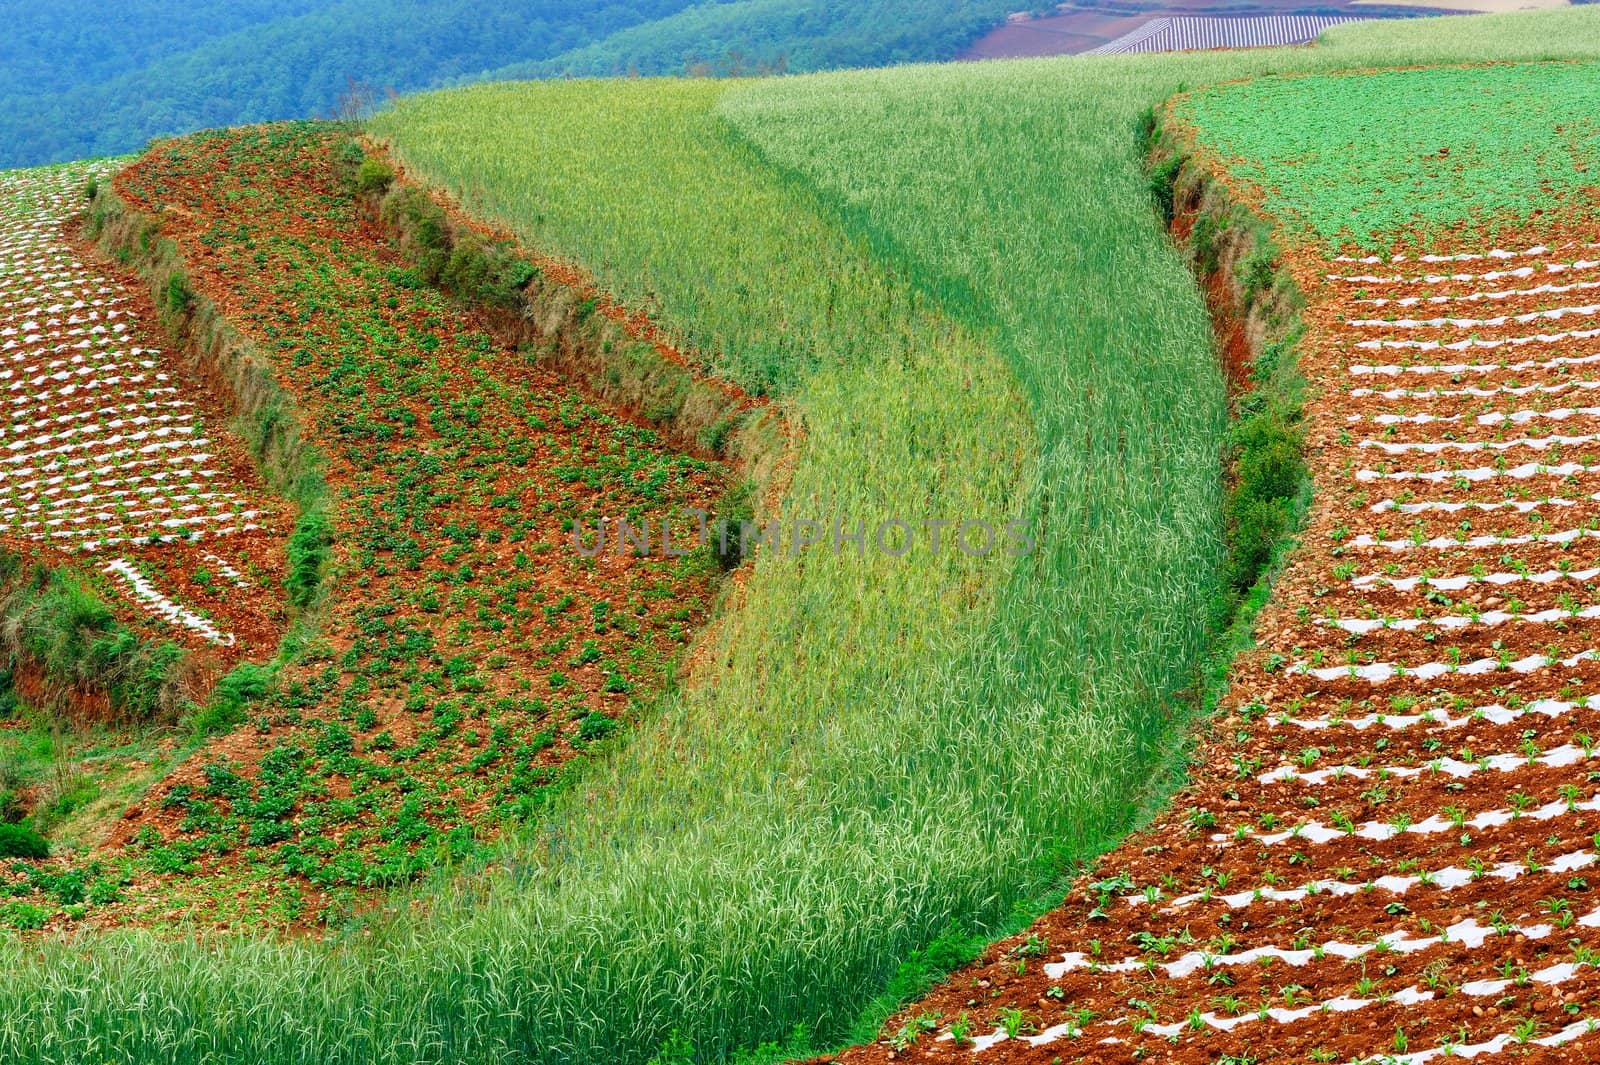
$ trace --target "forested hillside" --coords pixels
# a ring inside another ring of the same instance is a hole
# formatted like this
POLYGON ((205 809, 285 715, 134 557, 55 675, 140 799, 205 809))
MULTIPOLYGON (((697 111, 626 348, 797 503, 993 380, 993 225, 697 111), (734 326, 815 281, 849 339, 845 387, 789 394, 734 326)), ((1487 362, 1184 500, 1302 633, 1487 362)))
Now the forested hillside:
POLYGON ((809 71, 946 59, 1022 5, 1011 0, 890 0, 716 0, 693 5, 660 21, 623 30, 606 39, 549 59, 518 64, 496 73, 497 78, 695 73, 720 75, 777 71, 809 71))
POLYGON ((1008 0, 586 0, 516 0, 496 5, 461 0, 196 0, 178 17, 157 0, 134 0, 109 8, 82 0, 65 0, 13 10, 0 49, 0 168, 133 151, 152 137, 241 122, 333 115, 354 83, 381 93, 485 78, 627 73, 735 73, 759 69, 809 70, 947 58, 982 31, 1005 17, 1008 0))

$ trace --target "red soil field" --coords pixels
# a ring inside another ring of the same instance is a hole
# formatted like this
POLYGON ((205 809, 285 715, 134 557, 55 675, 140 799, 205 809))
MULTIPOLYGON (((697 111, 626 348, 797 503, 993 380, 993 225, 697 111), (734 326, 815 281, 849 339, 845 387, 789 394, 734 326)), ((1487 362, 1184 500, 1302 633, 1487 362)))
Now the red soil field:
POLYGON ((505 824, 536 810, 568 761, 631 720, 704 619, 716 576, 716 562, 704 550, 690 557, 583 556, 571 548, 569 530, 603 517, 672 521, 685 534, 688 508, 712 509, 725 483, 719 463, 671 450, 645 425, 599 408, 572 382, 494 334, 488 320, 421 283, 375 221, 361 215, 329 156, 337 138, 324 128, 287 126, 229 132, 162 144, 116 178, 115 189, 134 207, 153 214, 184 255, 193 285, 269 358, 325 461, 333 539, 318 634, 242 728, 209 744, 159 784, 117 829, 112 844, 171 872, 140 880, 130 905, 96 914, 104 920, 138 919, 157 910, 225 923, 262 916, 259 897, 219 898, 211 876, 224 866, 270 871, 269 895, 297 879, 295 912, 310 921, 338 894, 405 881, 449 856, 466 855, 505 824))
POLYGON ((1162 816, 1098 863, 1057 910, 1000 944, 886 1025, 884 1040, 838 1055, 838 1062, 1175 1062, 1436 1061, 1450 1053, 1578 1063, 1600 1050, 1600 554, 1600 227, 1576 222, 1488 245, 1465 238, 1446 256, 1354 263, 1293 251, 1290 266, 1309 303, 1300 366, 1311 385, 1306 428, 1316 498, 1302 539, 1258 624, 1258 648, 1236 664, 1228 698, 1199 741, 1188 786, 1162 816))

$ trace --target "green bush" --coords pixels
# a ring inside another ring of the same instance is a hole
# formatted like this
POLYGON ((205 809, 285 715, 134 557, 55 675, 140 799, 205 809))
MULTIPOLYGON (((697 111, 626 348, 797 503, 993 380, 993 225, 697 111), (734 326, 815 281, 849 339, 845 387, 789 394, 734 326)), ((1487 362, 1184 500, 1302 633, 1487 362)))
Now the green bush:
POLYGON ((1226 232, 1226 223, 1219 220, 1215 214, 1202 214, 1196 219, 1190 235, 1190 244, 1196 269, 1203 274, 1209 273, 1219 266, 1219 247, 1222 235, 1226 232))
POLYGON ((361 166, 369 158, 359 141, 352 137, 341 140, 333 149, 332 156, 336 170, 347 180, 353 181, 361 166))
POLYGON ((204 736, 216 735, 230 731, 245 720, 247 708, 267 695, 272 686, 273 674, 270 669, 253 663, 245 662, 238 665, 218 682, 207 705, 194 713, 190 719, 190 726, 198 734, 204 736))
POLYGON ((29 826, 18 824, 0 823, 0 858, 43 859, 49 857, 49 845, 43 836, 29 826))
POLYGON ((695 1053, 691 1042, 675 1028, 655 1056, 649 1060, 648 1065, 694 1065, 695 1053))
POLYGON ((185 656, 182 648, 173 642, 148 643, 129 630, 120 628, 115 636, 97 644, 97 651, 106 656, 99 669, 104 675, 118 678, 111 685, 113 700, 118 706, 141 717, 151 716, 161 711, 173 709, 171 701, 173 687, 185 656))
MULTIPOLYGON (((1183 157, 1176 152, 1162 154, 1149 170, 1148 185, 1152 197, 1163 220, 1170 226, 1174 218, 1176 183, 1183 165, 1183 157)), ((1139 119, 1140 138, 1145 154, 1154 156, 1158 151, 1160 136, 1154 109, 1148 107, 1139 119)))
POLYGON ((724 448, 740 427, 742 420, 741 415, 734 415, 722 419, 708 426, 698 434, 697 443, 711 453, 721 455, 724 448))
POLYGON ((1237 450, 1237 484, 1239 493, 1249 498, 1266 499, 1282 499, 1295 497, 1306 472, 1299 434, 1289 425, 1286 416, 1274 411, 1246 419, 1235 431, 1235 446, 1237 450))
POLYGON ((320 511, 306 511, 301 514, 291 535, 287 550, 289 566, 289 573, 285 581, 291 603, 303 609, 311 604, 321 583, 322 568, 331 547, 331 526, 325 514, 320 511))
POLYGON ((420 272, 427 284, 438 284, 449 264, 452 242, 449 224, 443 210, 424 193, 415 188, 396 186, 386 195, 380 208, 380 216, 386 223, 397 226, 401 230, 403 243, 411 249, 417 258, 420 272))
POLYGON ((1301 436, 1291 423, 1289 413, 1275 406, 1247 415, 1232 431, 1233 477, 1224 508, 1228 534, 1227 583, 1234 592, 1243 594, 1254 584, 1270 560, 1274 547, 1291 527, 1293 504, 1307 476, 1301 436))
POLYGON ((754 525, 753 489, 749 482, 741 481, 728 491, 714 520, 711 532, 711 545, 720 566, 725 570, 732 570, 744 562, 744 530, 754 525))
POLYGON ((1266 239, 1258 239, 1255 248, 1246 259, 1240 270, 1241 280, 1247 299, 1252 300, 1266 294, 1272 289, 1276 275, 1274 261, 1277 255, 1276 248, 1266 239))
POLYGON ((522 291, 539 272, 535 266, 516 255, 513 246, 505 242, 492 243, 475 234, 468 233, 456 239, 440 275, 439 283, 464 301, 483 302, 512 309, 520 305, 522 291))
POLYGON ((1227 518, 1231 534, 1227 576, 1230 587, 1236 592, 1243 594, 1253 585, 1270 560, 1273 547, 1288 526, 1289 506, 1286 500, 1253 498, 1235 494, 1228 499, 1227 518))
POLYGON ((355 183, 358 191, 365 194, 381 194, 387 192, 395 177, 394 170, 377 159, 366 158, 360 164, 356 171, 355 183))
POLYGON ((618 726, 618 721, 599 713, 591 713, 581 721, 578 730, 580 739, 586 742, 591 742, 601 740, 612 734, 618 726))
POLYGON ((172 708, 183 652, 174 642, 149 642, 117 623, 110 609, 86 583, 68 573, 35 567, 19 583, 14 583, 0 608, 7 630, 6 649, 12 657, 11 666, 21 655, 36 661, 50 675, 87 688, 105 690, 117 712, 134 717, 148 717, 172 708))
POLYGON ((194 303, 194 294, 186 276, 178 271, 169 275, 161 290, 161 313, 169 322, 181 318, 188 313, 194 303))
POLYGON ((49 911, 38 905, 17 901, 0 905, 0 924, 24 931, 35 931, 43 928, 48 921, 49 911))

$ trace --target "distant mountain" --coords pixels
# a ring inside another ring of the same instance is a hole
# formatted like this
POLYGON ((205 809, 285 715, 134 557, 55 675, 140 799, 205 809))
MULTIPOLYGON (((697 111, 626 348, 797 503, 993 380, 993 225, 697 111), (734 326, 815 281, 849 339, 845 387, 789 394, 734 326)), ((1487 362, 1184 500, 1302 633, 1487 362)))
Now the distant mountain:
POLYGON ((1003 18, 1015 0, 541 0, 191 0, 180 7, 171 0, 51 0, 47 3, 0 0, 6 31, 0 38, 0 168, 135 151, 150 138, 212 126, 333 114, 352 82, 395 92, 492 77, 793 71, 946 59, 1003 18))
POLYGON ((48 3, 0 3, 7 24, 0 40, 0 168, 135 150, 153 136, 250 121, 332 114, 352 81, 403 91, 474 76, 509 63, 553 56, 638 24, 665 17, 689 5, 690 0, 517 0, 501 3, 449 0, 198 0, 179 5, 169 0, 52 0, 48 3))

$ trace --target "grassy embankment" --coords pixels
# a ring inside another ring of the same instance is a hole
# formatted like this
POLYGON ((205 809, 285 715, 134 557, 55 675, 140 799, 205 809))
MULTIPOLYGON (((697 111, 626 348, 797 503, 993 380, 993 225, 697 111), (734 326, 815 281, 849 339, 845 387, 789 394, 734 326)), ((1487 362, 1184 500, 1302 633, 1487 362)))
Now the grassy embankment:
POLYGON ((205 950, 133 936, 4 970, 0 999, 23 1024, 0 1031, 0 1045, 20 1061, 65 1060, 94 1045, 135 1061, 185 1052, 257 1060, 644 1060, 676 1028, 708 1060, 806 1026, 817 1040, 834 1040, 904 958, 956 921, 993 929, 1061 867, 1122 830, 1184 722, 1176 692, 1193 679, 1222 582, 1221 492, 1215 476, 1224 405, 1201 302, 1154 215, 1134 133, 1139 113, 1181 87, 1292 66, 1346 66, 1557 54, 1595 25, 1591 14, 1350 28, 1329 49, 916 69, 747 85, 556 85, 473 89, 412 102, 382 122, 411 164, 511 223, 540 249, 574 255, 625 298, 652 303, 719 372, 783 397, 808 433, 786 506, 795 517, 1032 517, 1040 549, 1014 568, 955 556, 763 558, 740 611, 720 630, 713 683, 692 683, 529 842, 464 900, 334 949, 256 942, 205 950))

